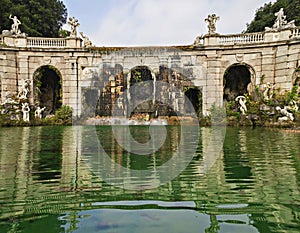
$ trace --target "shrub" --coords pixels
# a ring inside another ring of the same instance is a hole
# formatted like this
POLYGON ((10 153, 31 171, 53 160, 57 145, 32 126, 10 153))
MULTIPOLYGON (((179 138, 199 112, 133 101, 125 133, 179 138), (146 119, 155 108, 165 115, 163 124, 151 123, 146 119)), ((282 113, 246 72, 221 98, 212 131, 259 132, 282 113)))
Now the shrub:
POLYGON ((55 119, 56 123, 61 124, 71 124, 72 122, 72 108, 70 106, 66 105, 62 105, 55 113, 55 119))

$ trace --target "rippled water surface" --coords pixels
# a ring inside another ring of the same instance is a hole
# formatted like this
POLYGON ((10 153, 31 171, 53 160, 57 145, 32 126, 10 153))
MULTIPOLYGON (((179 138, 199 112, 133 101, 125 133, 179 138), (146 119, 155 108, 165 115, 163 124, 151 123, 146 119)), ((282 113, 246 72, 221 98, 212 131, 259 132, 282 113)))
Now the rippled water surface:
MULTIPOLYGON (((115 140, 110 127, 101 127, 93 128, 93 135, 86 133, 87 127, 77 127, 50 127, 0 128, 0 232, 44 232, 82 232, 86 233, 101 232, 120 232, 125 233, 144 232, 182 233, 207 232, 249 233, 256 232, 299 232, 300 224, 300 133, 279 130, 227 128, 223 147, 219 140, 214 141, 212 130, 208 128, 201 128, 199 142, 185 142, 185 148, 198 145, 196 153, 191 156, 180 156, 175 162, 189 165, 169 182, 158 172, 160 167, 172 160, 180 142, 180 127, 167 127, 167 139, 160 149, 150 155, 140 155, 132 154, 120 147, 115 140), (136 175, 138 171, 148 171, 142 182, 136 175), (213 144, 221 150, 211 150, 208 145, 213 144), (105 155, 109 156, 109 162, 103 159, 105 155), (95 146, 95 140, 100 144, 95 146), (126 168, 125 173, 120 168, 126 168), (99 150, 100 145, 104 150, 99 150)), ((132 126, 131 132, 135 140, 145 144, 150 138, 148 128, 144 126, 132 126)), ((172 165, 168 170, 172 174, 172 165)))

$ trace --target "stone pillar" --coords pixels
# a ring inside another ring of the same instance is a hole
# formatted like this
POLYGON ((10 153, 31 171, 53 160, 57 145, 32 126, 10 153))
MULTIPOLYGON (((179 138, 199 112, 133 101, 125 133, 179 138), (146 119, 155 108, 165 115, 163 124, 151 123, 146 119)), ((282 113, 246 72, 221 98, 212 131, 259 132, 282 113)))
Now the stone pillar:
POLYGON ((0 58, 0 68, 2 92, 1 95, 3 96, 1 97, 3 102, 6 98, 8 94, 12 95, 16 95, 17 94, 18 78, 18 72, 17 65, 18 67, 17 57, 16 53, 12 51, 7 51, 5 55, 1 55, 3 59, 0 58))
POLYGON ((67 40, 67 47, 70 48, 82 48, 82 39, 77 37, 68 37, 67 40))
MULTIPOLYGON (((262 65, 261 74, 265 76, 264 83, 270 82, 270 83, 274 84, 275 80, 274 81, 275 69, 275 55, 276 51, 271 47, 272 48, 265 48, 262 52, 262 65)), ((257 84, 260 84, 261 80, 259 79, 262 77, 256 77, 260 80, 257 80, 257 84)))
POLYGON ((218 38, 217 34, 215 35, 206 35, 204 38, 204 46, 211 46, 218 45, 218 38))
POLYGON ((20 85, 22 81, 22 79, 29 79, 31 80, 30 87, 30 93, 28 93, 28 96, 30 104, 34 104, 33 101, 33 77, 29 77, 28 59, 28 57, 27 55, 23 55, 20 53, 19 52, 18 61, 18 70, 19 74, 18 81, 18 92, 20 89, 20 85))
POLYGON ((78 92, 79 85, 78 87, 79 80, 79 76, 77 60, 75 57, 71 57, 70 59, 66 61, 66 73, 62 81, 62 91, 63 93, 62 102, 64 105, 68 105, 72 107, 73 111, 73 115, 78 116, 79 114, 79 106, 78 99, 79 101, 78 92))
POLYGON ((207 71, 206 84, 203 88, 203 111, 209 110, 214 104, 217 107, 222 107, 223 105, 223 74, 220 73, 221 62, 217 55, 216 51, 211 51, 207 53, 207 67, 208 67, 207 71))
POLYGON ((3 36, 3 41, 6 46, 15 47, 26 47, 27 45, 27 38, 25 37, 17 37, 5 36, 4 38, 3 36))
POLYGON ((274 80, 276 85, 275 88, 276 88, 280 87, 284 93, 285 90, 290 90, 292 86, 291 79, 291 78, 288 74, 289 68, 289 64, 288 59, 289 61, 289 54, 288 56, 289 50, 289 46, 287 45, 281 45, 283 46, 278 46, 276 56, 274 59, 275 61, 275 65, 274 80))

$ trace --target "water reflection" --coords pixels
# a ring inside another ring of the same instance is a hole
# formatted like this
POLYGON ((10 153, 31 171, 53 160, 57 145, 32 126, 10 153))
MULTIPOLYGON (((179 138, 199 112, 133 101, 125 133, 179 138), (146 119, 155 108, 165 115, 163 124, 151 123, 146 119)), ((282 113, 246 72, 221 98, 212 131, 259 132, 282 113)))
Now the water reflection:
MULTIPOLYGON (((111 185, 89 169, 86 157, 80 153, 85 140, 80 129, 75 136, 73 127, 40 127, 28 128, 0 128, 0 232, 41 232, 77 232, 196 232, 297 232, 300 221, 299 183, 300 179, 300 134, 292 134, 280 130, 246 129, 227 128, 223 150, 215 157, 210 154, 215 149, 209 146, 209 141, 214 140, 218 141, 222 132, 212 135, 213 131, 208 128, 201 129, 197 153, 184 171, 174 179, 154 189, 134 191, 120 188, 111 185)), ((122 150, 111 136, 109 127, 101 127, 96 130, 99 139, 104 140, 105 149, 117 164, 135 169, 157 168, 171 159, 173 151, 177 149, 180 136, 178 127, 168 127, 168 139, 159 152, 142 159, 122 150)), ((142 135, 147 138, 145 128, 133 128, 135 136, 142 135)), ((150 173, 149 182, 160 182, 160 177, 150 173)), ((128 184, 134 183, 136 178, 129 173, 127 177, 128 184)), ((102 170, 106 163, 98 167, 102 170)))

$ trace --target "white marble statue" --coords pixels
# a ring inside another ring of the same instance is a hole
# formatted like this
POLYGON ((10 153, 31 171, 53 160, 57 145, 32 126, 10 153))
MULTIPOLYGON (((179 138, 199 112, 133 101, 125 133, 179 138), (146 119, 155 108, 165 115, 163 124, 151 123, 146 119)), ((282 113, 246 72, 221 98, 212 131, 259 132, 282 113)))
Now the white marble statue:
POLYGON ((14 100, 10 97, 10 95, 9 93, 6 97, 6 98, 2 104, 1 103, 2 106, 8 104, 18 104, 18 102, 14 100))
POLYGON ((88 48, 93 46, 93 45, 88 36, 84 35, 83 32, 80 32, 80 34, 82 37, 84 41, 84 47, 88 48))
POLYGON ((284 116, 278 118, 279 121, 288 121, 286 120, 294 121, 294 117, 292 113, 288 112, 288 106, 284 106, 284 108, 279 107, 281 106, 276 106, 275 110, 276 108, 276 112, 277 111, 282 115, 284 116))
POLYGON ((247 113, 246 101, 246 97, 244 96, 239 96, 235 98, 235 102, 236 100, 239 104, 240 105, 239 108, 243 116, 244 115, 247 113))
POLYGON ((20 90, 18 94, 18 98, 21 99, 27 99, 27 96, 30 90, 29 88, 30 86, 30 79, 22 79, 21 81, 21 85, 20 90))
POLYGON ((208 23, 208 34, 216 34, 216 21, 220 19, 220 17, 218 16, 215 15, 217 14, 210 14, 212 15, 208 15, 208 16, 205 20, 206 23, 208 23))
POLYGON ((29 104, 26 102, 27 103, 22 103, 22 107, 23 119, 24 122, 29 122, 30 120, 29 112, 30 112, 29 104))
POLYGON ((71 27, 71 32, 70 36, 73 37, 77 37, 77 27, 81 26, 80 25, 78 21, 79 20, 74 17, 69 17, 69 19, 68 23, 71 27))
POLYGON ((11 17, 13 16, 11 15, 10 14, 9 19, 13 20, 13 24, 11 26, 11 33, 14 35, 20 35, 21 33, 20 28, 19 30, 19 25, 21 24, 20 20, 16 17, 18 16, 11 17))
POLYGON ((196 46, 204 44, 203 43, 203 35, 199 36, 197 36, 194 42, 195 47, 196 46))
POLYGON ((38 106, 35 111, 35 118, 38 119, 42 119, 42 112, 47 108, 45 107, 41 108, 38 106))
POLYGON ((299 111, 299 107, 297 101, 293 100, 291 101, 290 102, 288 108, 288 110, 293 110, 291 111, 298 112, 299 111))
POLYGON ((284 11, 282 7, 278 12, 275 13, 276 18, 277 17, 273 26, 273 28, 281 28, 285 25, 287 24, 286 17, 284 13, 284 11))
POLYGON ((264 100, 267 101, 271 99, 272 99, 274 93, 273 92, 273 87, 270 82, 266 82, 268 83, 263 85, 263 86, 265 89, 263 93, 264 100))
POLYGON ((286 16, 284 13, 284 9, 282 8, 277 12, 275 13, 276 19, 272 28, 266 27, 265 30, 268 31, 277 31, 283 29, 289 28, 293 28, 296 27, 295 24, 295 20, 288 22, 287 23, 286 16))

